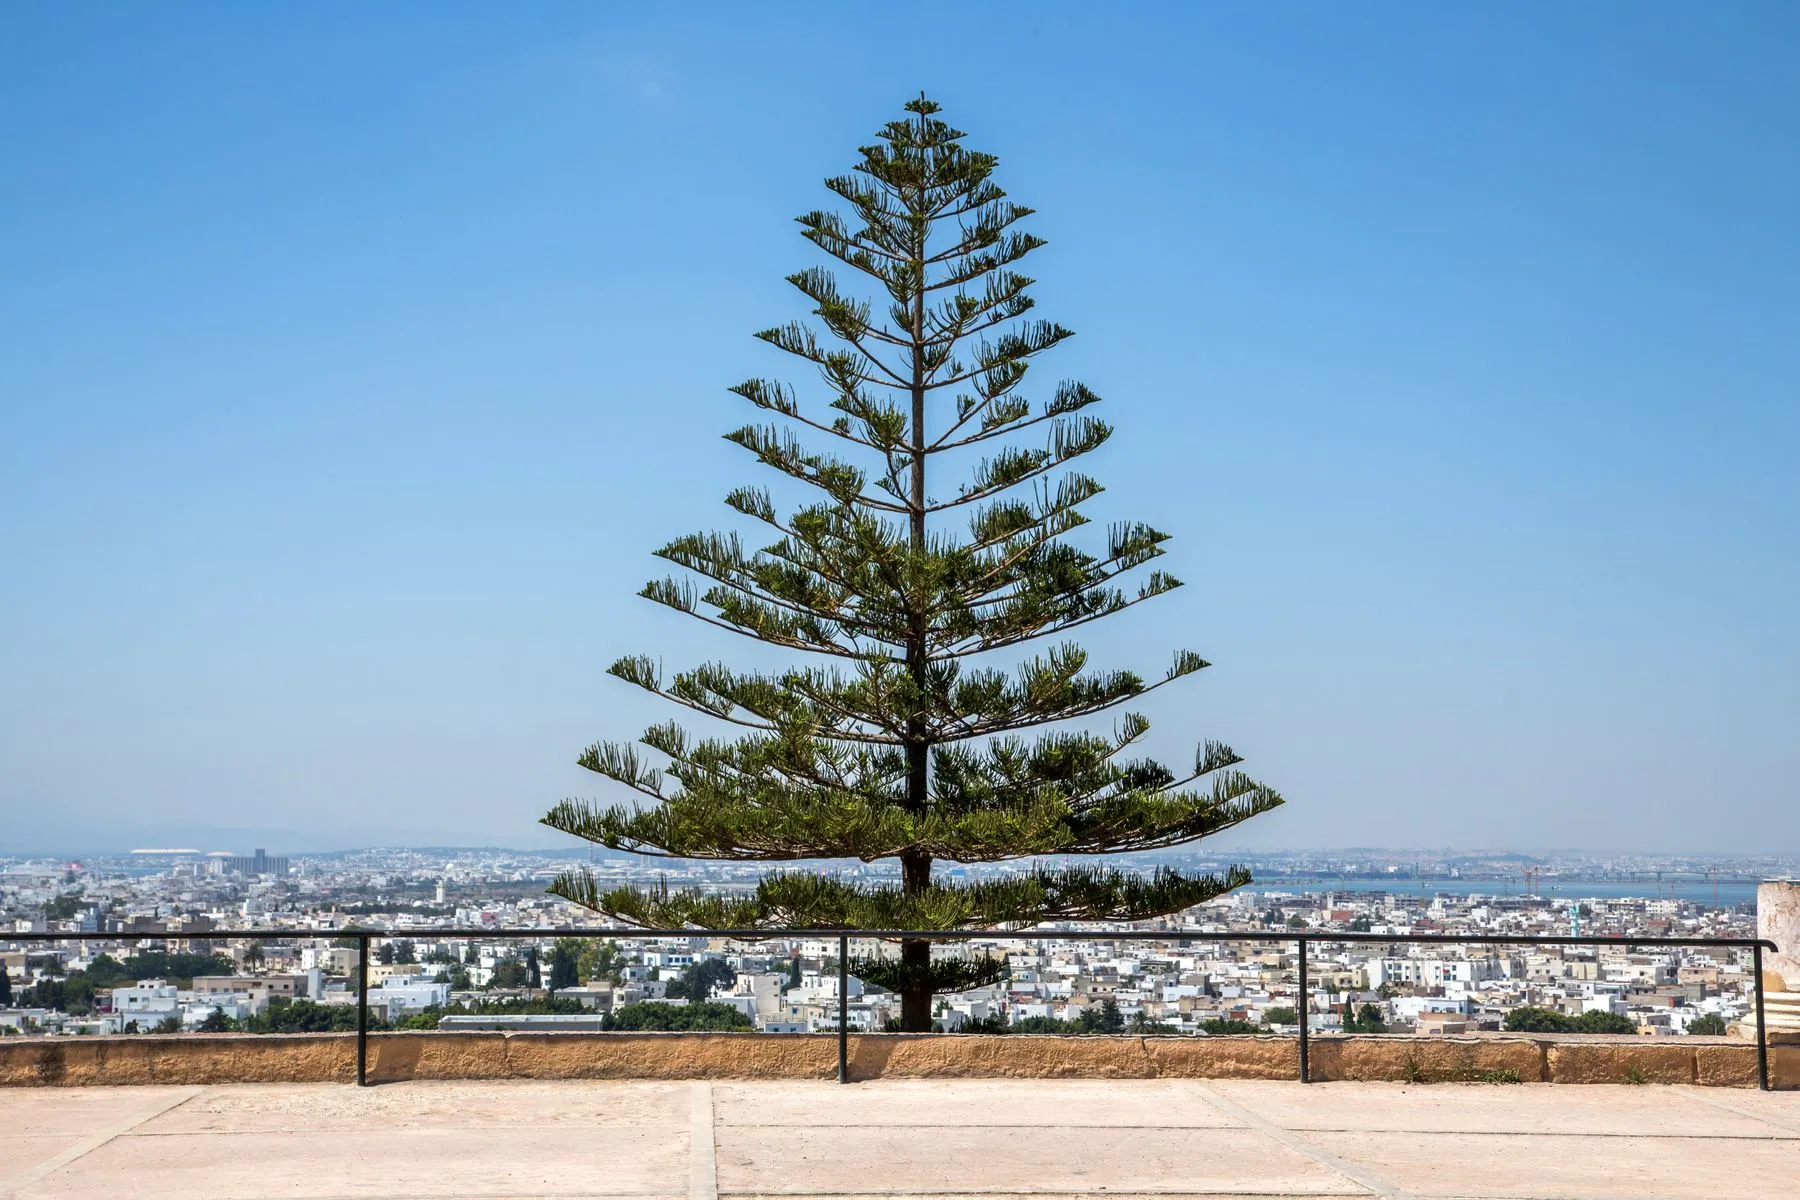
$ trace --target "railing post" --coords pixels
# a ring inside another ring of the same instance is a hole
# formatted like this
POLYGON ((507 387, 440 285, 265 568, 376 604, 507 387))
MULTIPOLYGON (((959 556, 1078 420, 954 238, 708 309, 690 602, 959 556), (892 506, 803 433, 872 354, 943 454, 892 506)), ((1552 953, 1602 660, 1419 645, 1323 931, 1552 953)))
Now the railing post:
POLYGON ((1298 948, 1298 992, 1297 1013, 1299 1025, 1298 1053, 1299 1057, 1299 1081, 1304 1084, 1310 1082, 1309 1060, 1308 985, 1307 940, 1303 935, 1297 938, 1298 948))
POLYGON ((358 961, 356 1059, 356 1086, 367 1086, 368 984, 368 959, 369 935, 361 932, 358 936, 358 961))
POLYGON ((848 936, 840 933, 839 941, 838 1002, 838 1081, 842 1084, 849 1082, 847 1017, 848 1013, 848 936))
POLYGON ((1754 997, 1755 1009, 1759 1088, 1764 1091, 1769 1091, 1768 1058, 1768 1046, 1764 1010, 1764 992, 1762 962, 1762 946, 1759 942, 1753 946, 1754 997))

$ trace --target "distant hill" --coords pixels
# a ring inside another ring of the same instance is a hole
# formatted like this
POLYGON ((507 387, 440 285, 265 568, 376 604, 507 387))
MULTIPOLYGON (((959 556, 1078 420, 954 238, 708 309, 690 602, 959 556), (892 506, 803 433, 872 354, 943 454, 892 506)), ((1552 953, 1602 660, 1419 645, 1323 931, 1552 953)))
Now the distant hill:
POLYGON ((1506 864, 1523 865, 1543 865, 1546 859, 1515 852, 1504 852, 1495 854, 1463 856, 1446 860, 1446 865, 1452 868, 1460 868, 1473 866, 1506 864))

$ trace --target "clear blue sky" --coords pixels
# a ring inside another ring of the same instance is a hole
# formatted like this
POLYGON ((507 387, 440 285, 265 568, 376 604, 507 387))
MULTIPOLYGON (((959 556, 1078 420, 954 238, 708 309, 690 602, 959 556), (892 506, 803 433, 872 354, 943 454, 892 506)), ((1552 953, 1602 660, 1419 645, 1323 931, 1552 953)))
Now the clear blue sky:
POLYGON ((1161 749, 1181 759, 1202 736, 1231 741, 1291 802, 1236 836, 1246 846, 1489 845, 1800 851, 1800 414, 1800 7, 1752 4, 918 6, 916 44, 877 15, 803 5, 8 5, 0 16, 0 843, 2 851, 261 837, 287 851, 386 840, 546 844, 534 821, 555 799, 602 790, 572 763, 581 746, 667 716, 602 671, 618 653, 648 651, 679 665, 741 648, 633 596, 667 536, 730 522, 718 497, 762 471, 717 436, 746 416, 726 385, 790 367, 748 334, 803 312, 783 274, 815 261, 790 218, 829 199, 819 183, 922 86, 986 149, 1050 246, 1032 260, 1041 312, 1079 331, 1044 371, 1089 382, 1119 430, 1093 469, 1111 487, 1095 516, 1147 518, 1177 534, 1169 567, 1192 584, 1092 638, 1103 661, 1157 668, 1182 643, 1218 665, 1148 705, 1161 749))

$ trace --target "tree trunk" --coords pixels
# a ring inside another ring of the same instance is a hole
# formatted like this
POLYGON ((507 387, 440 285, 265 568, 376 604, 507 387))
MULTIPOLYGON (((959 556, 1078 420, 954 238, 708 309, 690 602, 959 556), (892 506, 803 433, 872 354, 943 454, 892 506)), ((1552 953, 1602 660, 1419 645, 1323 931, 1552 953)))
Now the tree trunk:
MULTIPOLYGON (((924 337, 926 237, 922 226, 913 252, 914 286, 911 309, 912 364, 910 430, 911 451, 909 532, 912 552, 923 557, 926 547, 926 438, 924 337)), ((926 811, 929 803, 929 746, 924 742, 925 726, 917 716, 909 723, 907 807, 918 814, 926 811)), ((923 596, 915 602, 905 657, 915 686, 923 690, 928 671, 923 596)), ((933 991, 927 986, 902 988, 901 1028, 906 1032, 930 1032, 933 991)), ((901 854, 904 893, 915 894, 930 887, 931 856, 913 851, 901 854)), ((931 943, 913 938, 901 942, 901 961, 909 979, 924 980, 929 970, 931 943)), ((925 207, 924 188, 920 190, 920 209, 925 207)), ((925 117, 921 113, 920 125, 923 130, 925 117)))
MULTIPOLYGON (((901 989, 901 1027, 904 1032, 929 1032, 932 1024, 932 1004, 934 993, 930 986, 918 987, 907 986, 901 989)), ((925 979, 931 958, 931 942, 923 939, 908 939, 900 941, 901 962, 909 979, 925 979)), ((929 885, 931 860, 928 856, 915 852, 902 853, 903 887, 908 893, 922 890, 929 885)))

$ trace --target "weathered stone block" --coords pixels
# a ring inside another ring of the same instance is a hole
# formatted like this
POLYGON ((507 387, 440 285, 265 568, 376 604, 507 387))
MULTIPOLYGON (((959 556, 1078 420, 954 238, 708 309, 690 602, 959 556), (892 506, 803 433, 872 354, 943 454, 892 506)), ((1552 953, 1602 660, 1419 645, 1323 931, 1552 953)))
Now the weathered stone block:
POLYGON ((1781 1044, 1769 1046, 1769 1071, 1771 1088, 1779 1090, 1800 1090, 1800 1045, 1781 1044))
POLYGON ((346 1035, 138 1035, 115 1037, 12 1038, 0 1041, 0 1085, 183 1084, 251 1082, 349 1081, 354 1078, 354 1041, 346 1035))
POLYGON ((1310 1076, 1316 1080, 1387 1081, 1426 1083, 1449 1082, 1541 1082, 1546 1078, 1543 1047, 1531 1038, 1415 1038, 1407 1036, 1360 1035, 1314 1039, 1309 1050, 1310 1076))
POLYGON ((1146 1038, 1143 1044, 1157 1074, 1162 1077, 1290 1080, 1298 1078, 1298 1048, 1296 1039, 1281 1037, 1241 1036, 1220 1036, 1203 1038, 1146 1038))
POLYGON ((505 1037, 505 1074, 522 1078, 667 1079, 756 1078, 820 1079, 836 1077, 836 1040, 793 1035, 653 1033, 592 1035, 559 1033, 507 1033, 505 1037))
POLYGON ((1702 1085, 1726 1087, 1756 1087, 1758 1083, 1756 1048, 1752 1045, 1709 1043, 1695 1046, 1695 1082, 1702 1085))
POLYGON ((1551 1043, 1547 1054, 1550 1081, 1556 1083, 1598 1083, 1605 1084, 1638 1083, 1683 1084, 1696 1082, 1694 1048, 1690 1045, 1670 1044, 1641 1038, 1587 1042, 1561 1041, 1551 1043))

